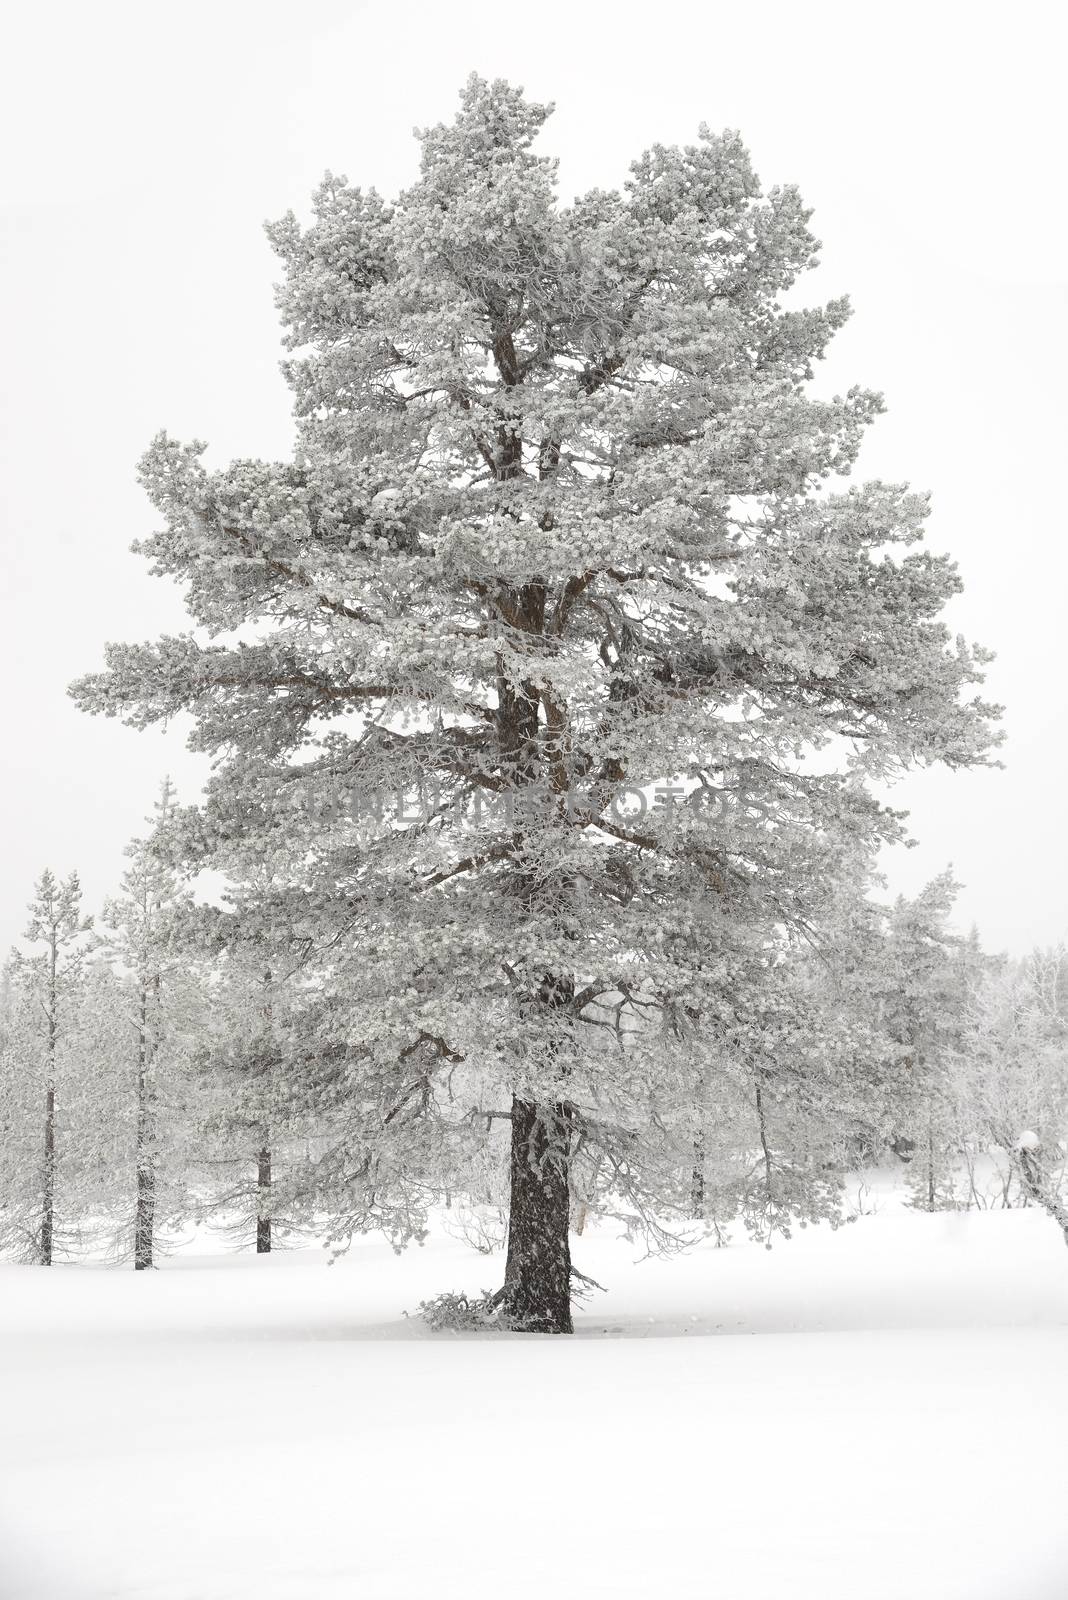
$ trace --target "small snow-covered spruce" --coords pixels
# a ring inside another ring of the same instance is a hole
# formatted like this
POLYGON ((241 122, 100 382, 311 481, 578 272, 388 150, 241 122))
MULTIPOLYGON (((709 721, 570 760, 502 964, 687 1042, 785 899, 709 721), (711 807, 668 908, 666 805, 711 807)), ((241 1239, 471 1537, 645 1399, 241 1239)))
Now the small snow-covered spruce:
MULTIPOLYGON (((284 1237, 331 1220, 331 1195, 324 1192, 324 1176, 337 1152, 352 1153, 345 1126, 338 1116, 336 1079, 348 1056, 343 1042, 323 1029, 322 972, 310 967, 296 909, 299 893, 287 901, 287 885, 273 880, 269 863, 229 852, 227 882, 220 905, 185 906, 173 923, 172 942, 199 973, 207 1013, 198 1031, 189 1074, 192 1169, 200 1217, 210 1217, 242 1244, 254 1241, 257 1254, 269 1254, 284 1237)), ((182 817, 156 835, 155 846, 167 859, 185 842, 182 817)))
MULTIPOLYGON (((40 1094, 39 1125, 41 1157, 37 1167, 36 1226, 30 1225, 26 1209, 28 1195, 9 1192, 4 1199, 4 1233, 19 1238, 33 1259, 43 1266, 52 1266, 56 1234, 57 1127, 57 1086, 61 1066, 67 1063, 77 1031, 78 1008, 85 975, 86 939, 93 921, 81 912, 81 890, 77 872, 61 882, 46 868, 36 885, 24 940, 37 947, 31 955, 19 950, 12 951, 11 971, 15 1000, 8 1064, 21 1078, 20 1087, 32 1082, 40 1094)), ((7 1151, 9 1171, 18 1170, 7 1151)))
POLYGON ((900 831, 864 785, 919 761, 964 766, 988 759, 992 710, 973 694, 986 656, 949 636, 939 613, 960 584, 952 563, 921 548, 926 497, 880 482, 839 490, 881 401, 863 388, 821 399, 807 385, 848 304, 784 309, 783 300, 818 249, 796 188, 761 189, 738 134, 702 131, 695 146, 651 148, 634 163, 626 187, 557 203, 554 162, 532 148, 550 112, 507 84, 470 78, 455 122, 423 131, 420 177, 394 204, 328 175, 306 229, 290 214, 268 230, 286 272, 279 293, 299 430, 293 461, 205 468, 201 447, 158 436, 141 466, 164 526, 141 546, 155 572, 183 583, 196 634, 108 648, 107 669, 74 685, 80 705, 143 726, 189 711, 195 746, 218 757, 203 809, 186 819, 189 856, 221 869, 266 856, 276 885, 256 913, 286 961, 299 946, 319 985, 313 1040, 281 1069, 346 1116, 348 1145, 332 1144, 322 1175, 339 1234, 374 1225, 408 1236, 477 1132, 509 1129, 510 1227, 501 1306, 512 1327, 571 1330, 570 1200, 576 1162, 611 1202, 655 1228, 664 1203, 689 1213, 696 1092, 708 1096, 707 1123, 740 1080, 802 1098, 818 1061, 767 1060, 750 982, 732 991, 737 970, 766 970, 777 942, 813 921, 841 859, 900 831), (678 777, 714 803, 631 817, 616 795, 678 777), (838 770, 816 772, 802 757, 841 750, 838 770), (375 818, 374 807, 398 794, 416 810, 375 818))
POLYGON ((254 1238, 256 1254, 269 1254, 288 1218, 278 1185, 279 1146, 273 1131, 282 1132, 282 1113, 275 1108, 282 1085, 279 1073, 293 1052, 284 1045, 285 1028, 290 1021, 285 990, 260 948, 244 946, 236 935, 226 939, 226 918, 217 919, 216 934, 223 941, 216 967, 211 1020, 200 1041, 199 1076, 202 1131, 212 1176, 206 1210, 224 1219, 229 1231, 241 1242, 254 1238))
MULTIPOLYGON (((842 1219, 842 1176, 855 1161, 857 1148, 870 1139, 870 1127, 897 1061, 837 977, 843 950, 843 929, 836 925, 847 890, 838 882, 835 902, 803 930, 763 930, 763 942, 744 963, 737 948, 728 981, 721 981, 722 1001, 676 1011, 674 1026, 682 1031, 695 1079, 692 1104, 693 1148, 700 1151, 701 1222, 721 1239, 723 1226, 738 1216, 749 1232, 769 1245, 776 1234, 789 1239, 795 1225, 826 1221, 835 1228, 842 1219)), ((677 1209, 682 1210, 689 1187, 689 1209, 694 1215, 694 1165, 680 1175, 677 1209)), ((731 921, 736 942, 745 924, 740 910, 731 921)), ((677 1160, 686 1148, 667 1145, 677 1160)), ((666 1172, 659 1192, 670 1193, 666 1172)), ((861 902, 874 918, 877 908, 861 902)))
POLYGON ((953 1111, 952 1066, 968 1035, 972 993, 988 962, 974 935, 966 938, 954 932, 950 922, 958 888, 948 870, 931 881, 914 899, 899 897, 887 915, 884 960, 871 988, 886 1035, 899 1054, 899 1071, 892 1077, 892 1104, 898 1147, 907 1151, 914 1206, 929 1211, 956 1207, 960 1202, 957 1186, 962 1173, 962 1134, 953 1111))
MULTIPOLYGON (((155 850, 155 841, 176 807, 170 780, 164 780, 150 820, 154 831, 148 838, 134 840, 125 851, 129 863, 116 896, 106 901, 98 921, 97 942, 119 979, 118 1007, 122 1030, 119 1048, 122 1072, 127 1071, 134 1095, 118 1090, 116 1111, 130 1109, 130 1117, 118 1113, 113 1121, 116 1190, 126 1190, 120 1174, 130 1170, 133 1178, 129 1217, 120 1227, 120 1250, 132 1255, 135 1270, 151 1269, 155 1260, 157 1225, 162 1216, 184 1210, 184 1165, 189 1156, 183 1076, 195 1036, 206 1018, 206 993, 176 936, 191 905, 191 896, 174 870, 155 850)), ((114 1193, 111 1204, 126 1207, 125 1194, 114 1193)))

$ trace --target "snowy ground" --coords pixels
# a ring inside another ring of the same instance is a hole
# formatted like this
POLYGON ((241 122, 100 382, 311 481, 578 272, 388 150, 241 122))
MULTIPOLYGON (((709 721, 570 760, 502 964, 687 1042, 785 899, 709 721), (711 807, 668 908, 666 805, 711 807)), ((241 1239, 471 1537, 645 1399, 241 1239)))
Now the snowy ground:
POLYGON ((329 1269, 318 1250, 255 1256, 182 1253, 153 1275, 88 1267, 0 1268, 0 1373, 3 1456, 0 1478, 0 1593, 4 1600, 455 1600, 462 1596, 768 1600, 1063 1600, 1068 1593, 1065 1463, 1068 1456, 1068 1255, 1052 1222, 1033 1211, 927 1216, 889 1207, 838 1232, 811 1229, 771 1252, 746 1244, 635 1264, 637 1251, 606 1233, 576 1241, 576 1264, 610 1288, 580 1315, 575 1339, 433 1336, 400 1313, 441 1289, 495 1286, 502 1267, 443 1236, 399 1259, 371 1240, 329 1269))

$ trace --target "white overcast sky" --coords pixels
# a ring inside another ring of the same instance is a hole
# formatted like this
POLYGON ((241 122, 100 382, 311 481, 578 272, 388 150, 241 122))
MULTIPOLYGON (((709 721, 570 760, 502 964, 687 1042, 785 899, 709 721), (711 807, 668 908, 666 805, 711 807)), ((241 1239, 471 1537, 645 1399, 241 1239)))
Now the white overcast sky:
POLYGON ((164 770, 194 799, 202 770, 178 731, 141 733, 78 713, 64 695, 69 679, 99 664, 104 639, 144 639, 185 626, 177 594, 127 551, 154 519, 133 478, 136 459, 157 428, 210 441, 212 458, 286 455, 291 434, 272 291, 277 270, 260 225, 292 206, 300 215, 325 167, 392 195, 416 174, 413 127, 451 117, 467 73, 504 76, 558 105, 541 145, 562 158, 562 196, 623 182, 629 160, 650 143, 692 140, 700 121, 741 129, 764 183, 798 182, 824 245, 811 299, 849 292, 856 310, 819 379, 829 392, 856 382, 884 390, 890 410, 869 435, 859 475, 907 480, 934 491, 931 543, 958 558, 967 589, 951 610, 952 627, 998 650, 989 691, 1006 706, 1005 772, 919 773, 894 791, 920 843, 884 863, 893 888, 910 892, 951 861, 963 885, 959 920, 978 923, 987 946, 1018 952, 1068 936, 1064 713, 1066 339, 1064 41, 1054 5, 670 4, 356 4, 349 0, 172 3, 9 6, 0 107, 0 260, 5 328, 0 403, 3 750, 0 951, 21 932, 34 878, 44 865, 81 871, 90 910, 118 879, 123 843, 140 828, 164 770))

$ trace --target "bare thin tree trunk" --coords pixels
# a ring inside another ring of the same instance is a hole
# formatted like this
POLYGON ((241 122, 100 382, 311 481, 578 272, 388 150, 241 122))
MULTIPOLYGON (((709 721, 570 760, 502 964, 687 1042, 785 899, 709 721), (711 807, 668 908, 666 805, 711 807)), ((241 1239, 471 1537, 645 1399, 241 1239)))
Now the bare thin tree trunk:
POLYGON ((50 939, 49 961, 48 1040, 47 1044, 48 1060, 45 1102, 45 1112, 42 1213, 39 1258, 40 1265, 51 1266, 53 1257, 55 1180, 56 1170, 55 1143, 55 1063, 57 1028, 57 929, 53 926, 50 939))
POLYGON ((257 1161, 257 1214, 256 1249, 258 1254, 271 1253, 271 1206, 272 1160, 270 1147, 265 1143, 258 1152, 257 1161))
POLYGON ((137 1187, 134 1234, 134 1270, 145 1270, 153 1267, 155 1203, 156 1194, 153 1137, 153 1119, 149 1076, 150 1042, 148 1019, 148 985, 142 980, 140 995, 140 1010, 138 1044, 136 1152, 136 1171, 137 1187))
POLYGON ((703 1135, 698 1134, 693 1143, 693 1163, 691 1173, 691 1214, 695 1220, 703 1219, 705 1211, 705 1152, 703 1135))
MULTIPOLYGON (((272 1158, 269 1129, 265 1126, 261 1129, 262 1141, 257 1157, 257 1213, 256 1246, 257 1254, 271 1253, 272 1243, 272 1158)), ((273 1015, 269 988, 272 978, 272 970, 268 967, 264 973, 264 981, 267 997, 263 1010, 263 1015, 269 1026, 273 1015)))
POLYGON ((46 1085, 43 1182, 43 1205, 39 1255, 40 1265, 51 1266, 53 1253, 55 1174, 55 1082, 50 1079, 46 1085))
POLYGON ((1054 1219, 1060 1228, 1066 1244, 1068 1244, 1068 1208, 1050 1181, 1044 1167, 1039 1149, 1017 1148, 1018 1164, 1025 1195, 1042 1208, 1054 1219))
POLYGON ((139 1155, 137 1173, 137 1206, 135 1224, 134 1257, 135 1271, 153 1268, 154 1260, 155 1173, 150 1158, 146 1161, 139 1155))

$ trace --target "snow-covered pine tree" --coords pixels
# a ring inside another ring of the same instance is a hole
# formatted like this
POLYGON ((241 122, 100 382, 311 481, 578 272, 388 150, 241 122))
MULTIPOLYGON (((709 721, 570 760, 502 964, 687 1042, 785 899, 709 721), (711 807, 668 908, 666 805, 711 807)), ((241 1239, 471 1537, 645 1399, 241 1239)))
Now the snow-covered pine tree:
MULTIPOLYGON (((130 864, 122 877, 119 894, 105 902, 99 921, 98 943, 124 980, 118 998, 125 1027, 120 1054, 130 1060, 133 1089, 132 1165, 134 1174, 132 1252, 135 1270, 152 1268, 165 1154, 185 1140, 176 1100, 180 1100, 178 1064, 189 1053, 194 1020, 203 1010, 203 990, 195 981, 176 935, 191 896, 173 870, 154 849, 154 835, 165 826, 176 802, 170 780, 164 780, 151 817, 153 836, 132 841, 125 852, 130 864), (161 1072, 166 1080, 165 1105, 160 1107, 161 1072)), ((116 1117, 116 1132, 123 1133, 123 1119, 116 1117)))
POLYGON ((886 1010, 895 1003, 898 974, 891 961, 887 929, 888 909, 877 896, 885 884, 871 861, 860 860, 836 875, 832 898, 821 919, 817 939, 804 950, 808 986, 816 990, 820 1012, 837 1017, 854 1087, 850 1104, 841 1106, 838 1132, 845 1164, 851 1170, 880 1161, 901 1132, 904 1072, 901 1045, 888 1034, 886 1010))
POLYGON ((927 884, 915 898, 898 897, 887 918, 886 962, 881 985, 876 988, 884 1031, 899 1050, 902 1070, 897 1079, 898 1132, 912 1152, 911 1178, 915 1205, 930 1211, 955 1204, 955 1174, 959 1153, 955 1148, 950 1088, 951 1066, 966 1037, 972 985, 985 961, 978 944, 955 933, 949 924, 958 889, 948 869, 927 884))
MULTIPOLYGON (((316 993, 306 967, 307 943, 295 926, 304 908, 304 894, 286 883, 273 878, 262 836, 250 854, 241 829, 224 854, 228 880, 217 904, 192 904, 187 898, 170 921, 167 947, 184 961, 199 999, 200 1020, 189 1052, 187 1126, 190 1177, 196 1191, 198 1216, 218 1219, 242 1244, 252 1235, 258 1253, 270 1253, 279 1222, 287 1232, 317 1211, 314 1197, 292 1198, 298 1175, 288 1157, 315 1137, 318 1095, 309 1090, 298 1063, 303 1056, 319 1059, 314 1028, 306 1015, 316 993), (279 1186, 279 1160, 288 1183, 279 1186)), ((179 813, 168 818, 152 836, 153 853, 162 861, 202 863, 203 857, 179 813)), ((222 850, 212 851, 213 860, 222 861, 222 850)))
POLYGON ((211 915, 212 942, 217 948, 210 1020, 200 1040, 198 1056, 198 1098, 202 1144, 213 1174, 205 1195, 207 1212, 222 1217, 242 1243, 251 1231, 258 1254, 271 1253, 277 1204, 276 1146, 272 1134, 276 1105, 281 1117, 292 1103, 279 1068, 289 1055, 281 1045, 288 1000, 284 983, 266 964, 260 947, 243 944, 239 930, 228 930, 226 915, 211 915))
POLYGON ((16 950, 12 954, 12 977, 21 1001, 13 1033, 12 1065, 19 1067, 27 1080, 39 1077, 43 1100, 43 1145, 39 1179, 39 1224, 29 1235, 33 1256, 44 1267, 52 1264, 55 1239, 55 1206, 57 1159, 57 1078, 59 1057, 75 1031, 79 988, 83 980, 86 940, 93 919, 82 915, 80 883, 76 871, 60 882, 48 868, 37 881, 24 940, 39 947, 32 955, 16 950), (25 1048, 19 1063, 18 1043, 25 1048))
POLYGON ((411 1227, 413 1165, 440 1148, 430 1124, 470 1129, 469 1109, 505 1116, 510 1130, 510 1232, 500 1312, 514 1327, 570 1330, 569 1169, 575 1150, 606 1149, 632 1190, 666 1170, 657 1153, 660 1103, 693 1116, 690 1047, 667 1027, 627 1033, 627 1018, 728 1007, 736 953, 810 917, 843 850, 896 833, 864 784, 914 762, 979 763, 991 746, 990 708, 970 694, 985 656, 948 636, 939 612, 960 583, 950 561, 920 549, 926 497, 883 482, 831 493, 829 480, 849 473, 880 398, 864 389, 820 399, 806 387, 848 303, 804 310, 782 303, 818 248, 796 188, 761 190, 739 136, 704 131, 693 147, 655 147, 636 160, 624 192, 598 190, 559 205, 555 164, 532 148, 549 112, 506 83, 469 79, 456 121, 423 132, 420 177, 394 204, 328 175, 306 230, 290 214, 268 231, 286 269, 280 295, 299 427, 294 460, 206 469, 201 445, 156 438, 141 473, 165 526, 141 547, 157 572, 183 582, 197 634, 108 649, 108 670, 74 686, 81 706, 144 725, 190 711, 196 746, 220 757, 201 815, 186 819, 190 849, 209 865, 265 850, 284 884, 264 919, 318 965, 324 1033, 344 1046, 329 1068, 290 1063, 350 1107, 352 1159, 337 1166, 342 1226, 411 1227), (715 806, 666 805, 640 816, 650 786, 679 776, 715 806), (613 1050, 588 1047, 610 1024, 613 1050), (824 750, 822 773, 803 757, 824 750))
POLYGON ((901 1048, 888 1040, 880 1025, 876 992, 887 971, 882 907, 866 893, 874 877, 870 861, 861 856, 827 864, 827 890, 821 905, 814 885, 806 893, 812 917, 765 935, 746 963, 736 959, 717 1006, 708 995, 700 1007, 684 1007, 692 1068, 701 1078, 695 1098, 701 1205, 690 1208, 715 1230, 739 1216, 751 1233, 769 1243, 776 1233, 788 1238, 796 1224, 842 1220, 841 1193, 844 1176, 859 1164, 875 1158, 891 1125, 886 1108, 901 1096, 901 1048))
POLYGON ((60 1085, 62 1145, 57 1206, 71 1251, 127 1255, 131 1236, 136 1100, 132 1018, 136 1015, 136 990, 133 976, 112 966, 94 938, 87 951, 83 981, 79 985, 60 1059, 60 1085))
POLYGON ((38 1029, 38 1013, 21 982, 16 979, 12 958, 4 966, 2 1038, 0 1042, 0 1249, 22 1260, 39 1261, 42 1201, 41 1110, 40 1102, 44 1076, 40 1069, 44 1056, 38 1029))

